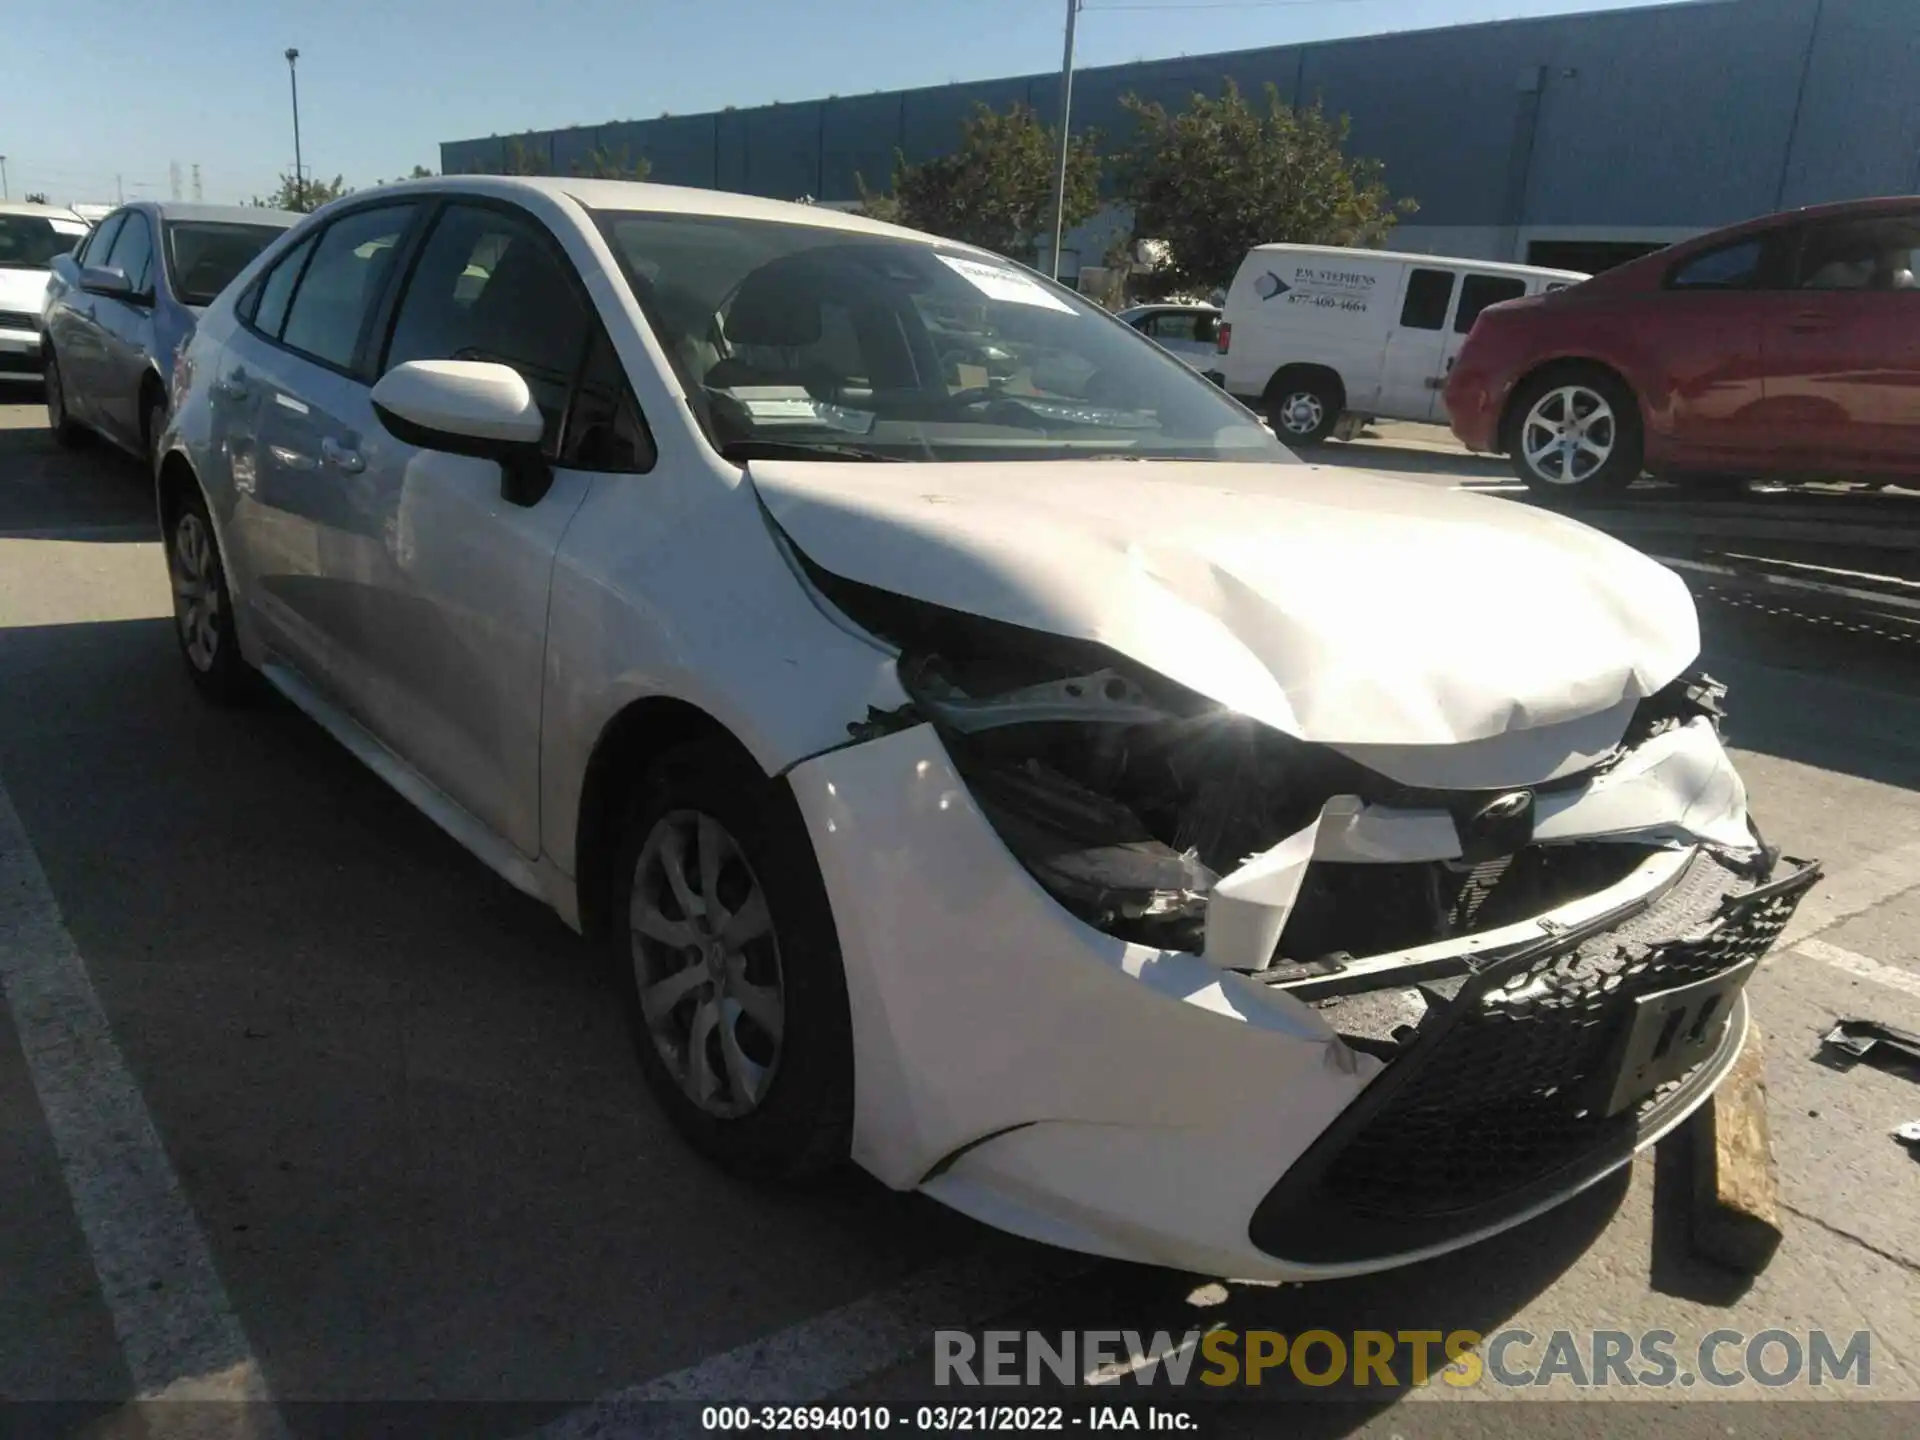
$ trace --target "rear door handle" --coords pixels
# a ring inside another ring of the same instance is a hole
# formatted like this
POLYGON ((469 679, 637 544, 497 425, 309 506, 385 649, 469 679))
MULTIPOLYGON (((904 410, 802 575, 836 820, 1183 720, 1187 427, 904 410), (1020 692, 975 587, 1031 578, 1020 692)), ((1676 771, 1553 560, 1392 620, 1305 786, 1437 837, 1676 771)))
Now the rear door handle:
POLYGON ((343 473, 356 474, 365 470, 365 460, 358 451, 342 444, 331 437, 324 437, 321 442, 321 455, 324 462, 343 473))

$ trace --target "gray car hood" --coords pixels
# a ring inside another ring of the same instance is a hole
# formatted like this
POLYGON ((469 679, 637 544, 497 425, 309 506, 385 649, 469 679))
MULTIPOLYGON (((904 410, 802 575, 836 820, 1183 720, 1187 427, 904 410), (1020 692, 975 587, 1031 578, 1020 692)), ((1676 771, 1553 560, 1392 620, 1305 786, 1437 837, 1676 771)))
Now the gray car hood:
POLYGON ((1681 580, 1663 566, 1593 529, 1535 507, 1362 472, 1300 465, 1089 461, 1012 464, 870 464, 752 461, 748 472, 772 518, 811 560, 834 574, 952 609, 1099 643, 1239 711, 1304 739, 1349 748, 1457 747, 1518 731, 1581 731, 1578 749, 1604 748, 1618 738, 1634 702, 1680 674, 1700 648, 1695 607, 1681 580))

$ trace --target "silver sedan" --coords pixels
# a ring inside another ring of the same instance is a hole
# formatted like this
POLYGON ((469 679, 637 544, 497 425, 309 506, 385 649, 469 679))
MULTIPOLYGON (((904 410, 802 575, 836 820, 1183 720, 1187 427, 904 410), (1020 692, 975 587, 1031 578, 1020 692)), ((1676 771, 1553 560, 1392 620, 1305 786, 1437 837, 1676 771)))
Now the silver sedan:
POLYGON ((303 217, 294 213, 262 208, 138 202, 110 213, 72 253, 55 257, 46 289, 42 347, 49 425, 61 443, 72 443, 90 431, 138 455, 151 459, 169 408, 169 385, 174 359, 207 305, 266 245, 303 217))

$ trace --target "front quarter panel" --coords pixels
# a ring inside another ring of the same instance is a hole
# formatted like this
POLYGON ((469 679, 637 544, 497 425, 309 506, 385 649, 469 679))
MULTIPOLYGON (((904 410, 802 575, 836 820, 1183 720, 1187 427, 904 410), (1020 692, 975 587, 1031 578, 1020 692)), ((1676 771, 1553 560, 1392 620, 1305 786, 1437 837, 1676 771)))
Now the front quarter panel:
POLYGON ((597 741, 618 714, 636 701, 663 696, 691 704, 732 732, 768 775, 780 774, 801 759, 849 742, 848 724, 864 718, 869 704, 904 704, 890 653, 828 619, 789 565, 748 481, 716 458, 708 463, 682 449, 677 466, 664 458, 651 474, 600 476, 568 531, 555 573, 550 603, 541 768, 543 849, 564 873, 574 873, 575 828, 587 765, 597 741))

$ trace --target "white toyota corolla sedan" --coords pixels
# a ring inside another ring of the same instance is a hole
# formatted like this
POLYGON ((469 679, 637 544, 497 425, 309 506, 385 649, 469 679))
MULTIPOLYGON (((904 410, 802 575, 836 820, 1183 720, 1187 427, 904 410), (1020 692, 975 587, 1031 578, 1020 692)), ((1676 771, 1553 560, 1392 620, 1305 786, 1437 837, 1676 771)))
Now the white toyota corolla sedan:
POLYGON ((1718 733, 1718 686, 1696 673, 1697 619, 1675 575, 1588 527, 1510 502, 1299 464, 1249 412, 1120 321, 1000 256, 821 208, 626 182, 453 177, 350 196, 277 240, 208 310, 178 367, 157 492, 189 674, 215 700, 246 695, 263 677, 503 877, 609 948, 650 1088, 691 1143, 737 1173, 792 1177, 845 1159, 1007 1230, 1100 1254, 1256 1279, 1347 1275, 1437 1253, 1511 1226, 1598 1180, 1704 1101, 1746 1037, 1745 980, 1817 873, 1762 843, 1718 733))

